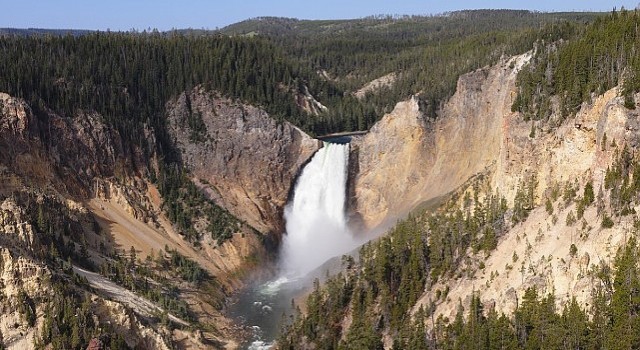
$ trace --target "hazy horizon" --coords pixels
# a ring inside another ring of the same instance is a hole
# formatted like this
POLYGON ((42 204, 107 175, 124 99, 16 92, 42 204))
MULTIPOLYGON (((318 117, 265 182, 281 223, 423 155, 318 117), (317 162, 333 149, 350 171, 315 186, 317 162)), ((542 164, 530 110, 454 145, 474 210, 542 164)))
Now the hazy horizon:
POLYGON ((163 0, 157 1, 144 0, 133 2, 121 0, 92 2, 73 0, 63 0, 55 2, 41 2, 30 0, 25 0, 5 4, 0 15, 0 28, 37 29, 122 31, 156 29, 162 31, 168 31, 174 29, 204 29, 213 30, 252 18, 263 17, 284 17, 305 20, 328 20, 355 19, 381 15, 411 15, 425 16, 463 10, 486 9, 508 9, 547 12, 604 12, 623 7, 630 9, 636 8, 639 3, 632 1, 615 1, 575 0, 559 3, 555 1, 524 1, 520 2, 506 1, 453 0, 445 3, 427 1, 409 0, 390 3, 383 0, 359 1, 346 2, 338 0, 329 0, 313 2, 304 2, 289 0, 266 2, 258 0, 243 0, 231 3, 225 2, 220 3, 203 0, 196 0, 186 3, 163 0))

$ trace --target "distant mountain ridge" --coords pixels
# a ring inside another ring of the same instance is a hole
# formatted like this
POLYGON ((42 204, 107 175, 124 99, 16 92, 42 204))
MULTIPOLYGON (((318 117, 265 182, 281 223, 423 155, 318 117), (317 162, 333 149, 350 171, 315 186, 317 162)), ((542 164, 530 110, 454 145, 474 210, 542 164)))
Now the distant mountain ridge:
POLYGON ((77 36, 86 35, 97 31, 94 30, 74 29, 56 29, 34 28, 28 28, 24 29, 20 28, 0 28, 0 35, 15 35, 20 36, 43 35, 63 36, 68 35, 77 36))
POLYGON ((505 19, 516 19, 520 21, 511 25, 522 26, 536 22, 539 22, 542 17, 545 21, 562 20, 568 20, 579 21, 590 20, 602 13, 594 12, 537 12, 525 10, 487 10, 464 10, 432 15, 379 15, 353 19, 317 20, 311 20, 283 17, 273 17, 269 16, 252 18, 232 24, 220 29, 220 32, 228 35, 259 34, 272 36, 287 35, 326 35, 345 32, 353 30, 363 30, 384 32, 388 34, 399 29, 406 30, 406 24, 410 23, 414 27, 409 29, 408 33, 434 30, 439 32, 445 26, 468 26, 471 20, 485 24, 493 22, 495 27, 504 30, 505 19))
MULTIPOLYGON (((489 9, 481 9, 477 10, 462 10, 429 15, 400 15, 380 14, 360 18, 346 19, 310 20, 287 17, 263 16, 243 20, 217 29, 178 28, 162 31, 154 29, 148 32, 175 33, 201 35, 223 34, 228 35, 258 34, 267 35, 298 34, 302 35, 317 34, 329 34, 339 31, 363 29, 375 29, 380 26, 402 23, 411 23, 424 26, 437 25, 447 21, 472 20, 495 20, 504 16, 529 20, 542 17, 548 19, 561 20, 589 20, 602 13, 596 12, 541 12, 525 10, 489 9)), ((0 29, 0 35, 17 35, 21 36, 38 35, 53 35, 58 36, 71 35, 75 36, 84 35, 96 32, 124 32, 117 30, 102 30, 67 28, 62 29, 42 28, 30 28, 5 27, 0 29)))

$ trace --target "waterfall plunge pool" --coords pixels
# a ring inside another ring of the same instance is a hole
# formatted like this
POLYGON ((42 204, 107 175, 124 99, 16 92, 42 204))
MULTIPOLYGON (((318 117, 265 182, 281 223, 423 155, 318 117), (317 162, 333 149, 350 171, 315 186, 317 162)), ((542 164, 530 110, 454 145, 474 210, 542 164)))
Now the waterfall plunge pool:
POLYGON ((236 295, 237 301, 228 307, 228 315, 238 323, 243 325, 250 333, 250 337, 241 344, 241 349, 259 350, 268 349, 272 346, 284 322, 294 315, 295 311, 292 305, 292 300, 303 294, 307 286, 300 280, 290 280, 285 277, 280 277, 274 280, 249 286, 236 295))

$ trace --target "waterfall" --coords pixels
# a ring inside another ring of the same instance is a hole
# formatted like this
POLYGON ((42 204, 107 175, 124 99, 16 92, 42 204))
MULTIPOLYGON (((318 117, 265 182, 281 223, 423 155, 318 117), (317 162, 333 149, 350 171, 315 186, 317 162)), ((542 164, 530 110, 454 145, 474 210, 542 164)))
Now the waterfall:
POLYGON ((235 313, 242 316, 247 324, 251 325, 254 331, 252 343, 247 345, 249 350, 260 349, 270 349, 278 332, 278 323, 282 314, 291 314, 291 300, 300 294, 304 289, 304 276, 333 257, 352 251, 359 244, 348 229, 345 210, 347 187, 349 144, 335 144, 325 142, 324 147, 317 151, 311 160, 303 169, 296 182, 292 198, 285 208, 286 232, 283 238, 280 254, 280 275, 273 280, 247 291, 236 305, 235 313))
POLYGON ((316 268, 329 259, 347 252, 355 248, 356 243, 347 226, 345 209, 349 151, 349 144, 335 144, 325 142, 324 147, 319 150, 304 168, 296 183, 292 200, 285 208, 286 232, 284 236, 280 258, 281 269, 285 276, 299 276, 304 275, 316 268))

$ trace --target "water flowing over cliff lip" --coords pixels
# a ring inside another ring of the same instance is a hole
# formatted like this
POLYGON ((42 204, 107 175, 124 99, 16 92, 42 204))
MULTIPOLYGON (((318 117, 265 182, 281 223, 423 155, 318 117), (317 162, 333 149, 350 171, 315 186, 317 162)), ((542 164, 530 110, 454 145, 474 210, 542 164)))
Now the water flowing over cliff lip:
POLYGON ((344 132, 328 134, 317 137, 317 139, 325 142, 342 144, 346 144, 352 141, 354 137, 359 137, 365 135, 370 131, 365 130, 363 131, 358 131, 344 132))
POLYGON ((331 258, 347 252, 355 247, 357 243, 348 227, 346 211, 347 180, 349 159, 349 145, 325 143, 323 148, 319 150, 305 167, 296 182, 293 198, 285 209, 286 228, 287 232, 283 238, 280 259, 280 265, 284 275, 304 275, 331 258))

